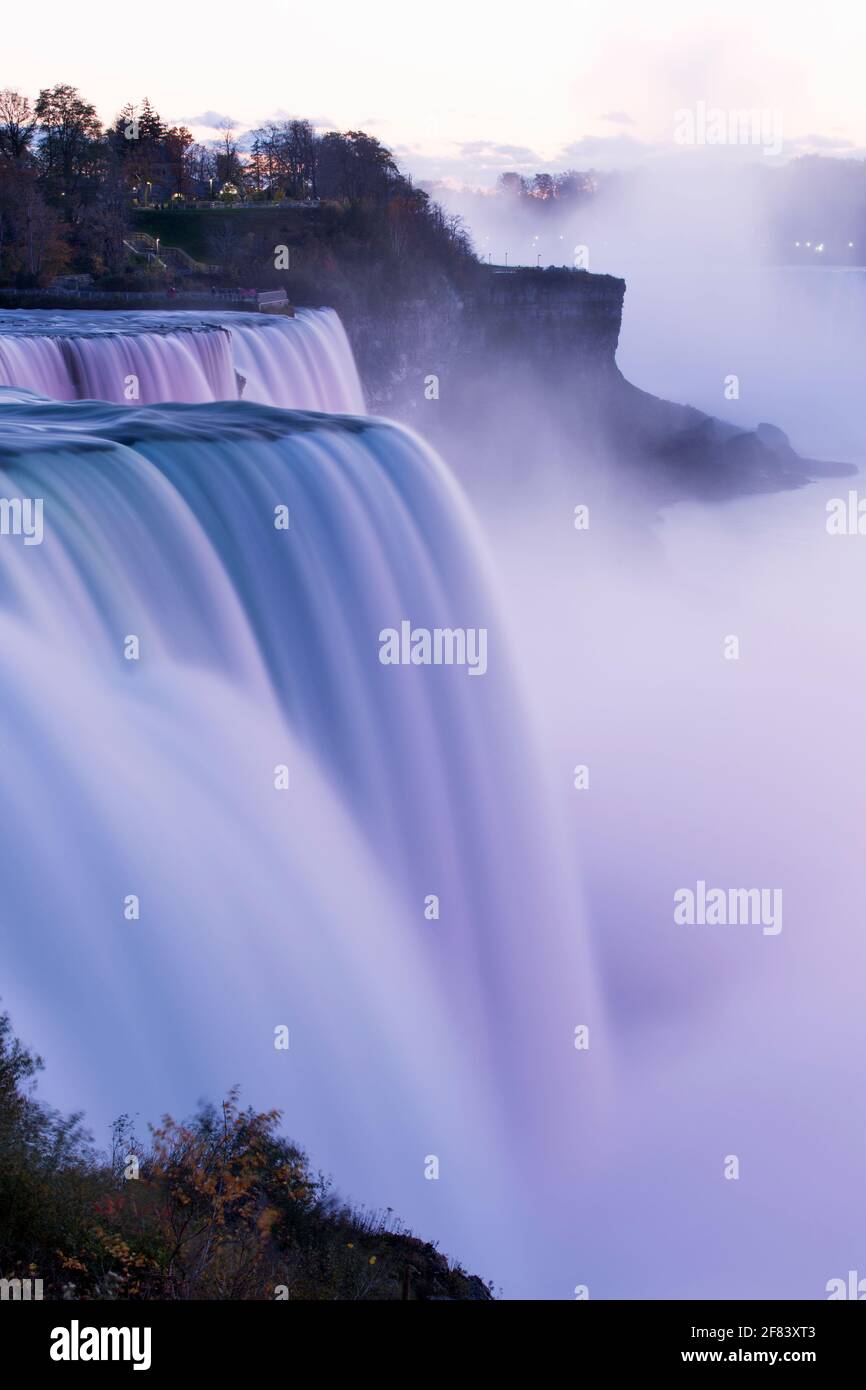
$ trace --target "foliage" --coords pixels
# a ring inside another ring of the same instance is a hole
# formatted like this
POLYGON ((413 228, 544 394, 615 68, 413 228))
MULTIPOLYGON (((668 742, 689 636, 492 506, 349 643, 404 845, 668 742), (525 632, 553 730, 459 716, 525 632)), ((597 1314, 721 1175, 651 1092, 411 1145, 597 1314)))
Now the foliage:
MULTIPOLYGON (((224 122, 217 140, 203 147, 185 126, 169 126, 148 101, 126 104, 109 127, 102 129, 94 107, 71 85, 41 89, 35 101, 11 89, 0 92, 0 284, 43 286, 63 270, 114 279, 126 271, 136 212, 223 204, 277 208, 330 206, 349 216, 319 220, 318 228, 343 233, 346 273, 353 273, 356 251, 405 274, 411 260, 414 281, 431 265, 453 267, 472 260, 471 246, 459 219, 448 218, 398 168, 391 152, 364 131, 318 133, 306 119, 273 123, 252 132, 242 146, 230 121, 224 122)), ((225 283, 247 282, 266 287, 268 268, 273 266, 273 239, 267 249, 224 215, 197 254, 220 265, 225 283)), ((166 247, 183 243, 165 240, 166 247)))
POLYGON ((488 1299, 489 1287, 450 1264, 434 1247, 415 1238, 387 1213, 358 1211, 338 1201, 324 1176, 312 1172, 306 1154, 279 1133, 280 1112, 242 1109, 236 1089, 218 1106, 204 1105, 183 1124, 166 1115, 145 1144, 136 1139, 132 1117, 123 1114, 113 1125, 111 1151, 98 1155, 78 1116, 63 1117, 34 1098, 34 1083, 43 1063, 14 1037, 8 1015, 0 1015, 0 1278, 42 1278, 45 1298, 149 1300, 223 1299, 380 1300, 415 1298, 488 1299))

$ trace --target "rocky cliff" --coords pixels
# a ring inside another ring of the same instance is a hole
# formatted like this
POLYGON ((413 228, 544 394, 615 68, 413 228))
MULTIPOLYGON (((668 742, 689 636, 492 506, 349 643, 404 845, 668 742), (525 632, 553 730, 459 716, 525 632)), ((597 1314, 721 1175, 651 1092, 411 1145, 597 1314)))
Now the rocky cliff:
POLYGON ((615 359, 627 289, 624 279, 565 269, 513 269, 481 267, 459 291, 444 283, 436 299, 346 315, 348 329, 372 410, 413 424, 451 456, 457 448, 482 461, 517 452, 538 458, 541 419, 548 440, 552 431, 635 476, 656 501, 685 496, 724 497, 800 486, 819 475, 857 470, 799 458, 780 429, 765 424, 747 432, 688 406, 655 398, 624 379, 615 359))

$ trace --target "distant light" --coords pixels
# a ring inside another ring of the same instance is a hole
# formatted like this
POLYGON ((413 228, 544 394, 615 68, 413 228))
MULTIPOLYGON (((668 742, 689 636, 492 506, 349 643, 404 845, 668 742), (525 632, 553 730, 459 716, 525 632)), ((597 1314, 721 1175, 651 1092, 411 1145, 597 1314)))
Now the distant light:
POLYGON ((824 248, 824 244, 822 243, 815 248, 817 252, 823 252, 824 248))
POLYGON ((810 241, 806 241, 805 245, 807 246, 805 247, 811 247, 811 243, 810 241))
POLYGON ((800 243, 801 242, 797 241, 793 244, 795 244, 795 247, 800 247, 800 243))
POLYGON ((853 242, 849 241, 848 246, 849 248, 853 248, 854 244, 853 242))

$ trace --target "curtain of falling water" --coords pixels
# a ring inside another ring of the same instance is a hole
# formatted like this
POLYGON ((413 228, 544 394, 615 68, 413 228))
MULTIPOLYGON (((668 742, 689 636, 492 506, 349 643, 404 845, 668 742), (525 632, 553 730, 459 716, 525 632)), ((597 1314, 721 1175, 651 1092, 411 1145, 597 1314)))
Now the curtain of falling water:
MULTIPOLYGON (((410 432, 380 423, 289 413, 243 402, 128 410, 109 405, 28 401, 0 400, 0 447, 6 495, 44 499, 45 540, 37 547, 7 535, 0 551, 0 605, 6 836, 0 866, 7 886, 3 931, 15 998, 30 1001, 30 1032, 45 1052, 67 1054, 69 1091, 91 1108, 164 1105, 166 1088, 202 1090, 241 1079, 269 1104, 268 1087, 285 1082, 296 1133, 340 1173, 420 1225, 425 1219, 424 1155, 445 1152, 451 1181, 440 1215, 455 1249, 477 1228, 482 1266, 493 1267, 503 1202, 545 1163, 569 1167, 583 1111, 568 1045, 574 1022, 598 1017, 575 885, 556 860, 544 806, 538 800, 494 589, 469 511, 441 461, 410 432), (379 632, 408 618, 415 626, 487 629, 488 674, 471 679, 465 667, 384 667, 379 660, 379 632), (289 1074, 274 1073, 273 1026, 296 1029, 289 1074), (123 920, 126 894, 141 897, 141 922, 123 920), (140 661, 122 659, 128 634, 140 639, 140 661), (273 769, 290 768, 290 791, 274 790, 273 769), (428 894, 441 900, 439 920, 423 915, 428 894), (288 507, 289 530, 273 527, 278 506, 288 507)), ((534 1222, 529 1191, 519 1199, 507 1241, 534 1222)))
POLYGON ((242 392, 247 400, 289 408, 341 413, 363 413, 365 403, 351 349, 337 313, 325 310, 299 310, 294 317, 245 313, 196 313, 49 311, 9 311, 0 313, 0 386, 23 388, 60 400, 101 400, 124 404, 233 400, 242 392))

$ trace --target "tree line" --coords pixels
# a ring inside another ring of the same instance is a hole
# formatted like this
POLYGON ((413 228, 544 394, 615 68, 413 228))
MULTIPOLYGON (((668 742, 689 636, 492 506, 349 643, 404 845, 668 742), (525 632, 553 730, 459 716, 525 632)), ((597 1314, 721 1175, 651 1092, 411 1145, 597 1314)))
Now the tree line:
POLYGON ((523 201, 531 199, 537 203, 560 204, 589 199, 596 195, 606 180, 606 176, 593 170, 582 172, 572 169, 557 173, 537 173, 531 176, 523 175, 516 172, 507 172, 500 175, 497 182, 497 191, 501 194, 523 201))
POLYGON ((327 201, 370 208, 387 227, 387 236, 396 252, 422 230, 424 243, 436 242, 443 257, 467 258, 472 252, 459 218, 447 217, 399 168, 390 150, 364 131, 318 133, 309 120, 297 119, 269 123, 253 131, 241 142, 233 125, 226 120, 217 139, 206 146, 196 141, 187 126, 167 124, 148 100, 126 104, 109 126, 103 126, 93 105, 68 83, 40 89, 36 99, 9 88, 0 92, 0 281, 6 284, 39 285, 61 272, 87 273, 98 278, 118 272, 129 259, 127 239, 134 209, 189 205, 216 200, 267 203, 327 201))

